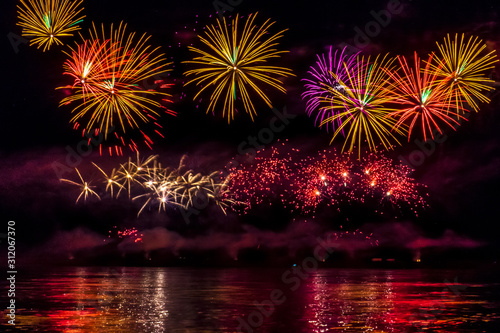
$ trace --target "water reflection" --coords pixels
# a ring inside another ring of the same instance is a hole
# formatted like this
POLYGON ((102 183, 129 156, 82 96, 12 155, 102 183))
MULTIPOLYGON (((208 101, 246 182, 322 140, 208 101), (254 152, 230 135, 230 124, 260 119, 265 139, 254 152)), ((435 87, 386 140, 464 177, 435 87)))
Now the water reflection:
POLYGON ((286 298, 284 303, 275 307, 273 312, 254 332, 395 332, 427 330, 435 332, 483 332, 498 331, 500 319, 497 309, 499 305, 499 284, 482 282, 479 276, 465 284, 451 282, 460 272, 415 270, 409 271, 355 270, 317 270, 303 280, 299 289, 293 292, 282 280, 283 270, 255 269, 104 268, 75 268, 29 276, 18 281, 17 302, 18 306, 16 331, 81 332, 234 332, 238 326, 237 317, 246 318, 257 309, 254 303, 269 300, 270 292, 275 289, 283 291, 286 298))

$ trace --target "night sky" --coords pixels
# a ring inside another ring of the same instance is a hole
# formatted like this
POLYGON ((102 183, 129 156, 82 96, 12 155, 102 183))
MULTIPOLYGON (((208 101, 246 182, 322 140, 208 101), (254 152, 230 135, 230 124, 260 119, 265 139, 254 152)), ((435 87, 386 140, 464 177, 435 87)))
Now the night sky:
MULTIPOLYGON (((446 129, 447 139, 435 145, 416 167, 412 176, 427 186, 429 206, 417 216, 381 217, 362 207, 345 207, 341 215, 325 209, 318 214, 316 221, 304 221, 278 207, 259 209, 242 218, 231 212, 226 216, 215 207, 208 207, 186 225, 178 211, 145 214, 137 218, 137 206, 126 200, 74 203, 78 192, 60 182, 53 168, 53 162, 65 163, 69 148, 74 150, 80 141, 80 133, 71 129, 70 108, 58 107, 64 92, 55 88, 69 83, 62 73, 65 45, 43 52, 24 43, 12 46, 12 34, 21 35, 21 28, 16 25, 16 0, 1 4, 3 37, 2 58, 2 116, 0 120, 0 209, 3 221, 16 220, 19 261, 28 264, 39 262, 101 264, 182 264, 180 257, 187 258, 188 263, 230 263, 236 256, 243 262, 264 264, 284 262, 313 246, 316 238, 332 230, 349 229, 372 233, 381 245, 370 250, 354 241, 342 244, 338 262, 345 264, 364 257, 355 251, 368 251, 367 257, 387 255, 405 259, 414 255, 417 248, 422 249, 423 260, 436 265, 467 264, 495 265, 499 254, 499 235, 500 141, 499 90, 490 94, 490 105, 482 104, 457 131, 446 129), (121 241, 103 247, 103 240, 114 226, 138 228, 144 235, 144 242, 139 245, 121 241)), ((223 117, 204 114, 206 104, 191 101, 195 91, 190 87, 183 88, 184 61, 191 58, 187 46, 198 42, 197 35, 206 24, 215 23, 216 9, 211 1, 160 1, 86 0, 81 32, 86 33, 92 21, 105 24, 126 22, 131 30, 152 35, 149 44, 160 46, 174 67, 167 80, 172 84, 173 103, 171 107, 179 115, 162 117, 165 139, 155 141, 153 151, 165 165, 177 165, 184 154, 188 154, 188 165, 194 169, 209 172, 223 168, 230 159, 238 155, 237 145, 267 126, 275 114, 263 104, 257 102, 258 116, 253 123, 246 114, 239 114, 229 126, 223 117)), ((266 1, 244 0, 227 15, 258 13, 259 23, 268 18, 276 21, 273 31, 289 28, 280 42, 280 49, 289 51, 280 61, 297 75, 285 79, 286 94, 269 91, 274 107, 296 116, 282 132, 276 134, 274 143, 288 139, 288 145, 308 152, 329 148, 331 134, 314 126, 314 120, 308 117, 300 95, 303 91, 302 79, 315 60, 315 55, 326 51, 328 46, 355 45, 356 29, 364 30, 367 23, 374 20, 372 13, 386 8, 388 1, 266 1)), ((402 10, 361 50, 367 54, 389 53, 410 56, 416 51, 423 56, 433 51, 446 34, 465 33, 480 36, 491 51, 500 47, 500 5, 497 0, 483 1, 406 1, 402 2, 402 10)), ((95 149, 91 155, 83 157, 77 168, 85 174, 92 175, 92 161, 107 168, 125 161, 127 157, 101 157, 95 149)), ((413 139, 387 154, 394 159, 410 160, 418 147, 413 139)), ((499 82, 498 65, 491 77, 499 82)), ((331 145, 340 149, 341 139, 331 145)), ((71 37, 64 42, 72 45, 71 37)))

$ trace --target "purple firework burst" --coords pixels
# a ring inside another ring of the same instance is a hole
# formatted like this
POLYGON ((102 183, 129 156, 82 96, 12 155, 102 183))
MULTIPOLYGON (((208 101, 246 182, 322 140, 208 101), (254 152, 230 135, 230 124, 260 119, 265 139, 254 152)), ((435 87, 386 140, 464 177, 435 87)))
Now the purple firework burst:
MULTIPOLYGON (((357 65, 356 59, 359 52, 354 54, 349 55, 345 46, 342 50, 338 49, 333 53, 332 46, 330 46, 328 54, 318 54, 316 64, 310 67, 308 72, 309 78, 303 78, 304 84, 305 91, 302 95, 303 100, 306 100, 306 112, 311 117, 315 116, 315 125, 320 126, 322 122, 338 113, 338 109, 325 108, 327 102, 333 95, 333 90, 341 91, 346 88, 339 82, 344 82, 348 77, 347 71, 354 69, 357 65)), ((337 124, 330 122, 326 124, 327 131, 341 125, 341 119, 337 118, 337 124)))

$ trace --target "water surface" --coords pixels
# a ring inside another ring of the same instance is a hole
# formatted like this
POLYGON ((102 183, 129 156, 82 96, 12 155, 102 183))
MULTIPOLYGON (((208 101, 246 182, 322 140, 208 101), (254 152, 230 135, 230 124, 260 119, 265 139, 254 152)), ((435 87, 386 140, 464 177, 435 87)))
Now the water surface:
POLYGON ((245 332, 325 332, 500 332, 500 286, 492 272, 428 270, 379 270, 317 269, 308 274, 279 269, 117 268, 64 268, 48 272, 30 273, 18 273, 16 291, 17 317, 15 330, 4 326, 1 331, 33 332, 236 332, 238 326, 245 332), (273 290, 275 298, 279 304, 271 303, 273 290), (260 311, 255 303, 264 304, 260 311))

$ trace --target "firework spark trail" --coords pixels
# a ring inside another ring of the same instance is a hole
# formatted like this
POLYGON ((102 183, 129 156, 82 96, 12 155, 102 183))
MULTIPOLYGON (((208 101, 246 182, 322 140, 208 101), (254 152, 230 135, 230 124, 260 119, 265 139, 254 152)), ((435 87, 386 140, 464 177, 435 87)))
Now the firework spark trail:
POLYGON ((17 5, 18 11, 18 20, 17 25, 22 27, 22 36, 30 39, 30 45, 36 44, 38 48, 43 47, 43 51, 49 50, 52 45, 64 45, 60 38, 73 36, 73 33, 81 28, 77 25, 82 22, 86 15, 80 15, 83 10, 82 4, 84 0, 77 0, 73 1, 67 0, 20 0, 21 4, 17 5))
POLYGON ((204 48, 189 47, 190 51, 197 55, 193 60, 183 62, 198 67, 185 72, 185 77, 194 76, 186 85, 193 83, 200 88, 192 100, 196 100, 204 92, 210 93, 210 102, 208 106, 207 113, 222 109, 222 116, 228 119, 228 123, 233 120, 237 109, 237 104, 241 101, 244 110, 253 120, 257 113, 252 98, 253 93, 257 95, 272 109, 272 104, 269 97, 260 85, 269 86, 281 92, 286 93, 283 83, 278 77, 293 76, 291 70, 283 67, 267 65, 268 61, 278 58, 287 51, 277 51, 278 41, 286 30, 281 31, 268 37, 270 28, 275 24, 268 19, 262 26, 255 25, 254 21, 257 14, 247 16, 243 29, 240 29, 240 19, 239 15, 228 24, 225 18, 221 21, 217 18, 217 25, 207 26, 205 35, 199 37, 204 48))

